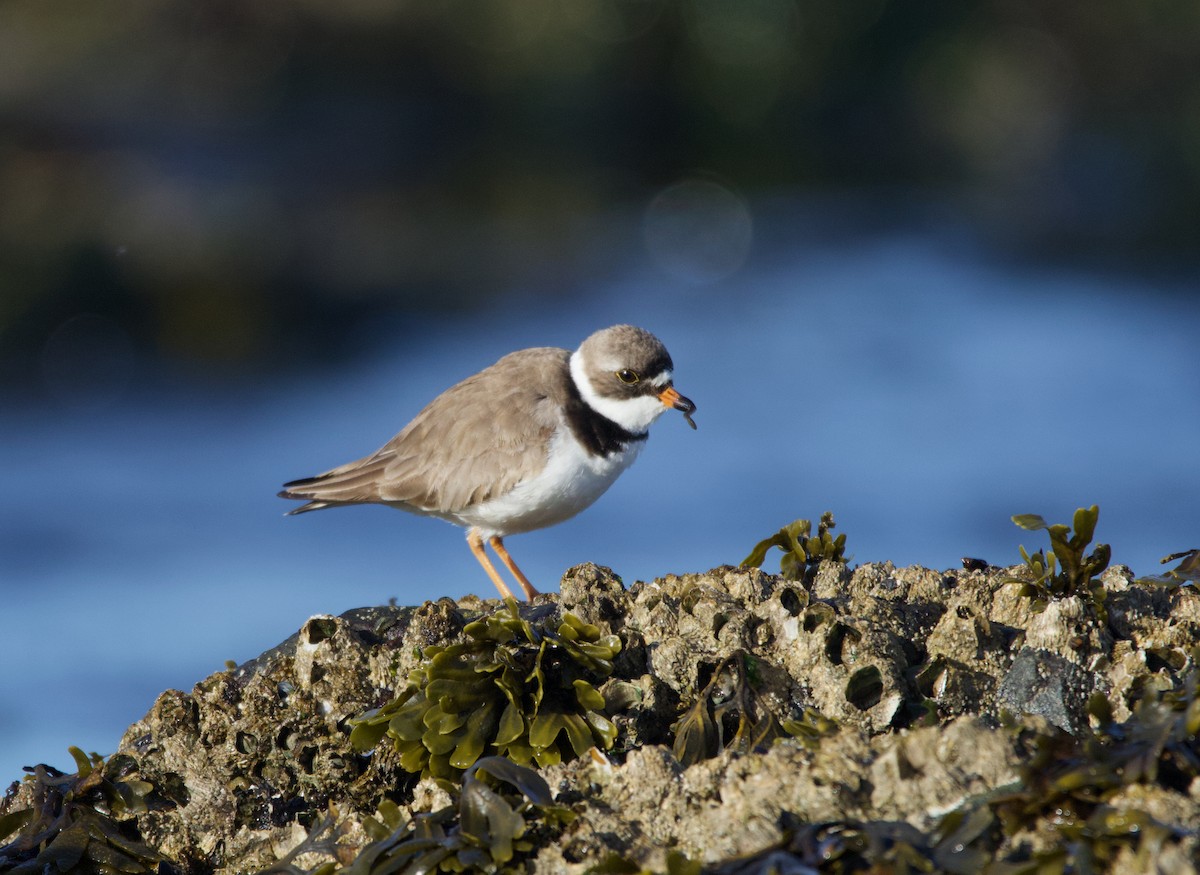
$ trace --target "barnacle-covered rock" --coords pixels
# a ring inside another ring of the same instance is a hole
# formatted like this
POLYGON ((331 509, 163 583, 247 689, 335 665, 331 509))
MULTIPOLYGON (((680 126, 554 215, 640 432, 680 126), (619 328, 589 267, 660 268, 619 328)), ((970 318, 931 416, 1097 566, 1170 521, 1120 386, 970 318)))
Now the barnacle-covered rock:
MULTIPOLYGON (((697 872, 814 871, 1003 871, 1192 872, 1200 847, 1200 656, 1200 599, 1190 586, 1141 583, 1119 565, 1101 573, 1103 612, 1097 610, 1093 580, 1084 591, 1051 593, 1043 605, 1023 591, 1028 567, 933 569, 827 561, 796 566, 796 579, 733 566, 625 585, 609 570, 584 564, 566 573, 561 592, 521 607, 473 598, 312 618, 285 644, 236 669, 215 673, 189 692, 165 692, 102 768, 143 800, 114 818, 113 798, 75 793, 70 810, 96 827, 86 847, 100 857, 126 842, 124 865, 209 875, 266 870, 283 873, 401 871, 411 865, 445 870, 566 872, 609 871, 697 872)), ((0 800, 0 867, 78 847, 54 808, 30 845, 36 774, 0 800)))

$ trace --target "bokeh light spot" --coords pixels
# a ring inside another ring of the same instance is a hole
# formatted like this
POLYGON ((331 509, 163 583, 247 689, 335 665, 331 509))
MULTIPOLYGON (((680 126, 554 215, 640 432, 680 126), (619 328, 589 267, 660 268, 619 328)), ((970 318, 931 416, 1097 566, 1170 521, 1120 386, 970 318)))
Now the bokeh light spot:
POLYGON ((733 274, 742 266, 749 252, 753 237, 753 224, 750 209, 743 199, 729 189, 712 181, 693 179, 675 184, 661 191, 651 202, 646 211, 643 228, 646 248, 656 265, 677 279, 699 284, 716 282, 733 274))

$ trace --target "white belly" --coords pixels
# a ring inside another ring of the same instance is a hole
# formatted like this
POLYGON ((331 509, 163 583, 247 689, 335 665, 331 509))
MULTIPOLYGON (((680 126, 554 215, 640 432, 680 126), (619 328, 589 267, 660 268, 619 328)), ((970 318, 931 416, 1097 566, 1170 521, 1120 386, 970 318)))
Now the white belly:
POLYGON ((644 441, 633 441, 626 451, 605 458, 590 456, 565 427, 558 431, 551 445, 548 463, 539 475, 516 486, 511 492, 455 514, 460 523, 479 528, 485 537, 496 535, 503 537, 550 526, 572 517, 595 502, 636 458, 644 441))

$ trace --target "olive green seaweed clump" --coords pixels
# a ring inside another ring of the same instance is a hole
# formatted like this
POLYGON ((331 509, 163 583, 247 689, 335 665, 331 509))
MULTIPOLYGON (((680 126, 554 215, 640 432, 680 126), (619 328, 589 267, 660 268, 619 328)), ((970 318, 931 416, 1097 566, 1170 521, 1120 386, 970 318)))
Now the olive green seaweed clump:
POLYGON ((1049 525, 1039 514, 1024 514, 1012 516, 1013 522, 1020 527, 1032 531, 1045 529, 1049 535, 1052 549, 1029 554, 1022 545, 1020 553, 1032 575, 1032 580, 1025 583, 1022 593, 1032 599, 1034 610, 1041 612, 1051 599, 1077 595, 1089 597, 1101 617, 1105 615, 1104 605, 1107 595, 1098 577, 1108 566, 1112 551, 1108 544, 1098 544, 1090 553, 1086 552, 1091 542, 1099 515, 1098 505, 1075 510, 1073 520, 1074 534, 1071 527, 1064 524, 1049 525))
POLYGON ((832 512, 826 511, 821 515, 816 535, 811 534, 812 524, 810 520, 799 519, 784 527, 775 534, 759 542, 741 563, 741 567, 762 567, 771 547, 778 547, 784 554, 780 560, 780 574, 788 580, 810 580, 823 560, 846 564, 845 550, 846 536, 843 532, 835 538, 830 532, 836 527, 832 512))
POLYGON ((394 741, 404 770, 454 782, 483 755, 490 753, 523 765, 548 766, 586 753, 593 746, 610 749, 616 739, 617 727, 604 713, 604 699, 595 686, 609 676, 622 645, 616 635, 603 636, 598 628, 566 613, 555 629, 549 620, 533 623, 521 617, 515 600, 507 599, 505 609, 465 626, 466 642, 426 648, 424 662, 409 674, 407 687, 392 703, 356 722, 350 740, 362 752, 373 748, 385 733, 394 741))
POLYGON ((1163 574, 1144 577, 1138 579, 1138 583, 1163 586, 1170 588, 1189 585, 1194 587, 1200 584, 1200 548, 1173 553, 1160 560, 1160 564, 1165 564, 1178 560, 1182 560, 1179 565, 1172 569, 1167 570, 1163 574))
POLYGON ((674 734, 673 753, 685 767, 715 756, 722 750, 731 749, 743 754, 768 746, 778 739, 786 737, 796 738, 811 749, 818 745, 822 737, 837 731, 837 726, 814 709, 806 708, 798 719, 778 721, 761 698, 757 676, 758 659, 744 650, 738 650, 717 666, 710 681, 672 727, 674 734), (736 727, 727 742, 725 724, 737 716, 736 727))
POLYGON ((335 810, 323 818, 296 849, 259 875, 388 875, 392 873, 472 872, 485 873, 511 871, 514 859, 534 849, 526 834, 532 827, 556 829, 574 818, 572 811, 554 804, 548 783, 535 772, 499 757, 485 757, 464 772, 457 805, 405 819, 396 803, 386 800, 380 805, 377 818, 367 817, 361 822, 371 840, 345 867, 331 861, 309 871, 299 867, 293 862, 300 856, 314 853, 338 857, 340 849, 337 844, 338 816, 335 810), (481 777, 483 773, 494 779, 495 789, 481 777))
POLYGON ((132 817, 147 812, 146 796, 154 789, 149 783, 128 777, 134 762, 127 756, 116 755, 106 760, 96 754, 89 755, 72 746, 69 751, 77 763, 77 773, 67 775, 45 765, 38 765, 25 780, 33 783, 33 806, 8 813, 9 796, 0 805, 0 839, 17 833, 9 843, 0 847, 0 872, 23 873, 66 872, 107 872, 140 873, 157 872, 161 856, 140 840, 132 817))

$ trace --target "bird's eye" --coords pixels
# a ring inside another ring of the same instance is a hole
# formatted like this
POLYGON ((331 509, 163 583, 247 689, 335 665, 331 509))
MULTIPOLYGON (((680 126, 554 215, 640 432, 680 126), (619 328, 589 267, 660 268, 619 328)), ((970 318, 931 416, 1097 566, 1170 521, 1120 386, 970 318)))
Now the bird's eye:
POLYGON ((638 382, 640 378, 638 374, 634 371, 629 369, 623 369, 616 372, 618 379, 627 384, 633 384, 638 382))

